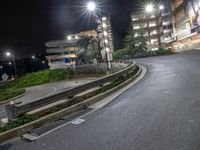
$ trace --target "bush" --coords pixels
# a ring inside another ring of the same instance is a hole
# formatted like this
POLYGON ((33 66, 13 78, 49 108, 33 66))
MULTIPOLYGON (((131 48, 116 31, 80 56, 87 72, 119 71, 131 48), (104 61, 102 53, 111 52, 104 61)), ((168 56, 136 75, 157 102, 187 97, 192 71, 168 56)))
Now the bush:
POLYGON ((2 133, 18 127, 29 123, 38 119, 40 117, 38 116, 24 116, 22 117, 15 119, 17 120, 9 121, 4 127, 0 127, 0 133, 2 133))
POLYGON ((0 102, 11 98, 15 97, 24 93, 25 93, 26 90, 24 89, 0 89, 0 102))
POLYGON ((45 83, 50 82, 56 81, 63 80, 72 76, 74 72, 73 71, 71 68, 66 68, 68 69, 62 69, 50 70, 46 70, 33 73, 29 73, 22 77, 17 79, 17 80, 10 83, 9 86, 12 87, 19 88, 23 88, 28 87, 45 83))

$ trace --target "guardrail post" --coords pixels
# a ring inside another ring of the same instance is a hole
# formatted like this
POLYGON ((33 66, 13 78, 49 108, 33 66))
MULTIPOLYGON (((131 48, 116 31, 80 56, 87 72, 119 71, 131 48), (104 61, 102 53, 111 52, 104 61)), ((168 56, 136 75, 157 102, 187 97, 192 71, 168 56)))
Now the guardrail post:
POLYGON ((7 116, 8 120, 10 120, 14 119, 18 117, 16 113, 16 109, 14 108, 16 108, 14 104, 9 104, 5 106, 7 116))

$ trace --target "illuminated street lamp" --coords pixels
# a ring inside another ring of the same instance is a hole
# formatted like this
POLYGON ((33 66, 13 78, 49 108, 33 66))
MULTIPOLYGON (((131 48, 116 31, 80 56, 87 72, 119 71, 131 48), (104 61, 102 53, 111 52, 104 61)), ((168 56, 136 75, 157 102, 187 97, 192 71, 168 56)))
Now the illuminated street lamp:
POLYGON ((95 11, 96 9, 96 3, 91 1, 92 2, 88 2, 87 5, 87 9, 91 12, 95 11))
POLYGON ((160 10, 163 10, 164 8, 163 4, 162 6, 161 4, 159 7, 160 10))
POLYGON ((73 38, 70 36, 68 36, 67 39, 70 40, 73 38))
POLYGON ((0 66, 0 69, 1 73, 0 71, 1 74, 0 75, 2 75, 2 72, 3 66, 0 66))
POLYGON ((153 12, 153 8, 154 9, 152 4, 148 4, 145 9, 146 9, 146 12, 149 13, 153 12))
POLYGON ((104 43, 104 49, 106 57, 107 64, 108 70, 111 70, 112 69, 111 60, 110 58, 112 58, 112 54, 111 53, 110 48, 108 48, 108 42, 109 44, 108 37, 107 26, 106 22, 107 18, 106 17, 102 17, 101 19, 101 15, 98 16, 95 11, 96 11, 97 7, 97 4, 93 1, 89 1, 91 2, 88 2, 86 6, 87 6, 87 10, 91 13, 94 12, 94 15, 96 18, 97 23, 100 23, 101 25, 102 33, 103 37, 102 41, 103 40, 102 42, 104 43))
POLYGON ((34 71, 33 65, 33 61, 34 61, 36 57, 34 56, 35 55, 31 56, 30 62, 32 74, 34 71))
MULTIPOLYGON (((15 78, 17 78, 17 70, 15 61, 15 57, 14 54, 9 53, 11 52, 6 52, 6 56, 8 57, 12 57, 12 62, 13 60, 15 74, 15 78)), ((10 63, 9 61, 9 65, 12 65, 11 61, 10 63)))

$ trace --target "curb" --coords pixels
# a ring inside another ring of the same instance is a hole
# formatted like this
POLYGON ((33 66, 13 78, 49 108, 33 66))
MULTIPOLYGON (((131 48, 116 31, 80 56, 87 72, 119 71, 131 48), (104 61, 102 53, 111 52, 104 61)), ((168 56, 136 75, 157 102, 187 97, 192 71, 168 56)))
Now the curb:
POLYGON ((0 143, 1 143, 16 137, 21 137, 22 135, 27 133, 31 131, 44 125, 44 124, 52 122, 58 120, 58 118, 61 118, 65 116, 73 113, 84 109, 98 102, 114 93, 118 91, 124 87, 128 85, 136 79, 142 72, 141 66, 140 69, 137 74, 130 79, 114 88, 106 92, 93 97, 85 101, 62 110, 53 114, 48 115, 30 123, 19 127, 6 132, 0 134, 0 143))
POLYGON ((25 89, 26 90, 25 93, 22 94, 15 97, 14 97, 2 102, 0 102, 0 105, 2 105, 10 102, 11 101, 15 100, 24 96, 28 94, 29 92, 29 90, 25 89))

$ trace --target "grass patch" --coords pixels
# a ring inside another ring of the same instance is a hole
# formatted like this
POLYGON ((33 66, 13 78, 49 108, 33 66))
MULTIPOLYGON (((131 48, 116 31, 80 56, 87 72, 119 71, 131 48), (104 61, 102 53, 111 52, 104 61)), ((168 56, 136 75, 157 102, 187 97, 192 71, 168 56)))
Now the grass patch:
POLYGON ((23 116, 19 118, 17 118, 17 119, 13 121, 9 121, 6 125, 7 126, 1 127, 0 128, 0 133, 2 133, 18 127, 29 123, 38 119, 39 119, 39 116, 29 116, 25 115, 27 116, 23 116))
POLYGON ((45 83, 58 81, 63 80, 67 78, 70 78, 74 73, 72 69, 71 68, 67 68, 67 69, 47 70, 45 70, 33 73, 29 73, 22 77, 20 77, 16 80, 9 83, 8 84, 8 88, 7 88, 4 86, 0 88, 0 102, 4 101, 9 99, 20 95, 24 93, 25 91, 25 89, 24 88, 36 85, 44 84, 45 83))
POLYGON ((24 89, 8 88, 10 89, 0 89, 0 102, 7 100, 22 94, 26 92, 26 90, 24 89))
POLYGON ((17 80, 10 83, 9 84, 8 86, 10 87, 19 88, 23 88, 32 86, 37 85, 43 84, 45 83, 58 81, 63 80, 70 77, 74 74, 73 70, 70 68, 66 68, 68 69, 63 69, 49 70, 45 70, 33 73, 29 73, 24 76, 17 79, 17 80))
POLYGON ((138 73, 140 67, 136 66, 130 72, 123 76, 121 76, 115 80, 113 81, 109 84, 97 90, 93 93, 88 96, 84 96, 75 98, 69 101, 65 104, 61 106, 61 105, 56 106, 54 107, 49 111, 42 115, 26 115, 16 119, 16 120, 8 122, 4 127, 0 127, 0 133, 2 133, 10 130, 21 126, 32 122, 38 119, 47 115, 55 113, 67 108, 74 105, 82 102, 89 98, 90 98, 96 95, 104 93, 109 90, 121 84, 131 78, 138 73))

